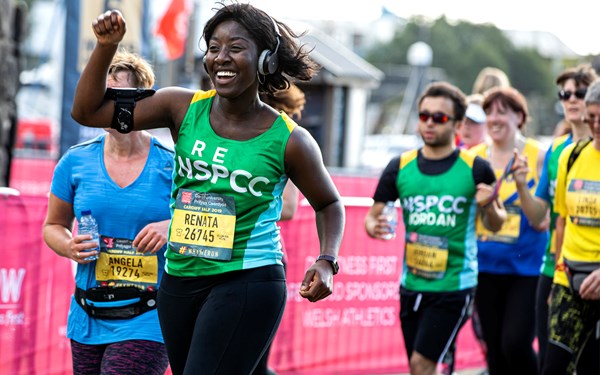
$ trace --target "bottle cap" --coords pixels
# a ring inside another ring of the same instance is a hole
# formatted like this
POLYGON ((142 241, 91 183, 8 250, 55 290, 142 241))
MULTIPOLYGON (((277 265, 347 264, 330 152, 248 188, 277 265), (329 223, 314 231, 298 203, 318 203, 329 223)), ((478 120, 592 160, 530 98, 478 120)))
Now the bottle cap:
POLYGON ((91 215, 91 210, 82 210, 81 213, 82 216, 89 215, 91 215))

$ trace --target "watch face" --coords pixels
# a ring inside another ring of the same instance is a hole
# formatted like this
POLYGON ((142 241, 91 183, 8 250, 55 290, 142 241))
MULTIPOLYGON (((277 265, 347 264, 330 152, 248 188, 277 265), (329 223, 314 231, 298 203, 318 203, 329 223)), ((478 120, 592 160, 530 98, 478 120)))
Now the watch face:
POLYGON ((337 262, 335 261, 333 262, 331 262, 331 264, 333 268, 334 272, 333 271, 334 275, 338 273, 339 271, 339 266, 337 262))

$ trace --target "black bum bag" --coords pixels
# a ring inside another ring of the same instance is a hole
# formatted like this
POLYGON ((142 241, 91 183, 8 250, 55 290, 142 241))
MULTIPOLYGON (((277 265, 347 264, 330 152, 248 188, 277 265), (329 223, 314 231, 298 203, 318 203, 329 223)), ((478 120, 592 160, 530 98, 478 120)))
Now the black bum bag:
POLYGON ((76 287, 75 294, 75 299, 88 315, 95 318, 102 319, 129 319, 140 315, 148 311, 156 309, 156 301, 157 291, 143 291, 135 287, 124 287, 120 288, 104 287, 96 287, 85 290, 76 287), (104 303, 111 302, 127 301, 128 300, 134 300, 132 303, 121 306, 97 306, 94 302, 104 303))
POLYGON ((579 295, 579 291, 582 283, 585 278, 590 274, 596 270, 600 268, 600 262, 591 262, 571 261, 564 258, 564 263, 566 267, 566 272, 569 283, 570 289, 574 294, 579 295))

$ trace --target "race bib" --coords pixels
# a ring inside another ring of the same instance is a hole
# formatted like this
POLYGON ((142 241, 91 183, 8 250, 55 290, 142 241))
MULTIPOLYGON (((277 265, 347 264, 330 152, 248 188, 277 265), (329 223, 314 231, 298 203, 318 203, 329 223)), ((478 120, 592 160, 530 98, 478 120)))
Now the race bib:
POLYGON ((575 179, 570 181, 566 194, 566 202, 572 223, 578 225, 583 226, 600 227, 600 181, 595 181, 583 180, 579 179, 575 179))
POLYGON ((120 287, 127 287, 134 286, 144 290, 151 288, 156 288, 158 280, 158 259, 156 254, 147 254, 138 253, 132 245, 132 240, 107 237, 101 235, 100 244, 100 253, 95 267, 96 279, 99 286, 120 287))
POLYGON ((172 219, 169 241, 170 249, 182 255, 222 260, 231 260, 236 222, 235 202, 233 197, 210 193, 203 193, 190 190, 180 189, 175 203, 175 207, 172 219))
POLYGON ((486 241, 499 242, 511 244, 517 242, 520 234, 521 218, 521 211, 519 206, 511 205, 506 205, 505 207, 507 214, 507 219, 499 231, 495 232, 489 231, 483 224, 483 220, 479 217, 477 221, 477 236, 479 241, 486 241))
POLYGON ((410 272, 425 278, 432 279, 442 279, 446 273, 448 257, 448 238, 421 234, 412 232, 407 234, 406 239, 406 264, 410 272))

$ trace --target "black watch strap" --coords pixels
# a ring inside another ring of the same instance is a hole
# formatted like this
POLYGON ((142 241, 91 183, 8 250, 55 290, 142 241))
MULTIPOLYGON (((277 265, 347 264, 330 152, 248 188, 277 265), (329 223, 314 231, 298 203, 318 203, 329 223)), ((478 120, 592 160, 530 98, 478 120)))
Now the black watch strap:
POLYGON ((315 260, 324 260, 330 263, 331 266, 333 270, 333 275, 336 275, 339 271, 339 266, 335 257, 328 255, 321 255, 315 260))

